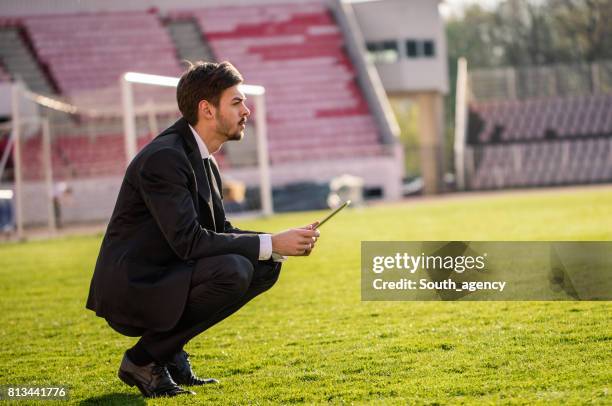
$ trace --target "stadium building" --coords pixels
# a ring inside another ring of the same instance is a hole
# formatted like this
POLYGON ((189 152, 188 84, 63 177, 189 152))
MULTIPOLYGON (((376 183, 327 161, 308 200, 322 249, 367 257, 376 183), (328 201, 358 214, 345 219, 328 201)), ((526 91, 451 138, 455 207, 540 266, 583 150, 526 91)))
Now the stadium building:
MULTIPOLYGON (((244 74, 247 83, 265 87, 265 123, 255 121, 253 126, 264 126, 270 166, 269 179, 274 187, 328 181, 345 174, 360 180, 368 193, 385 199, 398 199, 402 196, 403 152, 398 140, 399 130, 386 96, 417 97, 428 118, 421 125, 424 143, 439 145, 442 139, 441 96, 447 90, 445 41, 436 1, 418 0, 408 2, 397 0, 350 3, 338 1, 131 1, 79 2, 30 0, 2 2, 0 25, 0 79, 3 90, 0 99, 0 114, 5 122, 2 142, 4 182, 19 178, 20 206, 17 215, 26 225, 45 223, 51 216, 49 200, 40 196, 53 196, 54 183, 68 182, 72 192, 63 214, 67 222, 98 221, 109 217, 126 163, 131 157, 126 132, 126 96, 121 93, 120 77, 128 71, 176 77, 184 67, 181 60, 229 60, 244 74), (14 118, 18 119, 20 163, 13 163, 7 151, 11 150, 14 118), (10 85, 14 80, 22 80, 23 88, 16 91, 10 85)), ((134 86, 127 105, 135 119, 136 146, 140 147, 177 118, 173 90, 160 86, 134 86)), ((229 183, 236 182, 257 190, 261 182, 257 136, 252 128, 244 142, 226 146, 217 158, 229 183)), ((441 157, 426 156, 430 166, 424 169, 428 191, 438 191, 441 157)))

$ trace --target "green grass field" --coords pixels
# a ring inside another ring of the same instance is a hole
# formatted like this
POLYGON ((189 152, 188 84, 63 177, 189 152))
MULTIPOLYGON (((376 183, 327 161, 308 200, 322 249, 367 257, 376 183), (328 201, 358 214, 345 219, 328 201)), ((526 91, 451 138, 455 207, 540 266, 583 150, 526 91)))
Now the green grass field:
MULTIPOLYGON (((83 307, 101 236, 0 245, 0 385, 62 384, 71 387, 71 402, 86 404, 199 404, 340 403, 431 404, 481 403, 500 404, 612 404, 612 306, 605 302, 360 302, 360 240, 612 240, 612 187, 602 187, 430 200, 357 209, 341 214, 321 230, 322 235, 312 257, 292 259, 286 263, 278 284, 233 316, 196 338, 187 347, 196 371, 203 376, 212 376, 222 380, 219 385, 195 389, 197 396, 144 401, 136 389, 124 385, 115 375, 124 350, 135 340, 120 336, 83 307)), ((240 226, 272 231, 307 223, 322 216, 322 212, 280 215, 268 220, 240 222, 240 226)))

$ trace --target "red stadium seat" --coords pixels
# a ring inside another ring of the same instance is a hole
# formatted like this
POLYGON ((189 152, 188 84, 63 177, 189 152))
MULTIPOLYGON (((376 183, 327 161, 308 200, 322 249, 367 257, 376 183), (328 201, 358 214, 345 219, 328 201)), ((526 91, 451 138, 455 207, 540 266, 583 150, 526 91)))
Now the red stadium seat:
POLYGON ((285 162, 294 160, 332 159, 341 156, 358 156, 362 154, 382 154, 378 132, 363 95, 355 81, 355 71, 343 48, 344 42, 340 31, 324 4, 308 4, 255 5, 244 7, 215 7, 193 10, 181 10, 170 14, 171 18, 178 19, 194 16, 219 60, 230 60, 243 74, 248 82, 265 86, 268 118, 268 133, 272 162, 285 162))

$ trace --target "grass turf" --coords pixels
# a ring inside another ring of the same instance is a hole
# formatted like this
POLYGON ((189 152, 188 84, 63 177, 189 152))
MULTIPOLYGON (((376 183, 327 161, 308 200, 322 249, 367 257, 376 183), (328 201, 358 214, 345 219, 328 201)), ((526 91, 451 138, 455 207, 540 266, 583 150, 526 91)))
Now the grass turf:
MULTIPOLYGON (((195 389, 197 396, 143 401, 135 388, 128 388, 115 375, 124 350, 135 341, 113 332, 102 320, 83 308, 101 236, 0 245, 0 384, 35 385, 64 384, 71 388, 71 402, 86 404, 225 404, 310 403, 395 403, 400 404, 493 403, 526 404, 543 403, 610 403, 612 322, 609 303, 585 302, 360 302, 360 240, 612 240, 612 189, 607 187, 455 198, 347 210, 321 229, 323 235, 311 257, 287 261, 278 284, 231 317, 194 339, 188 346, 196 372, 222 380, 219 385, 195 389)), ((272 231, 309 223, 323 212, 278 215, 268 220, 240 222, 239 226, 272 231)))

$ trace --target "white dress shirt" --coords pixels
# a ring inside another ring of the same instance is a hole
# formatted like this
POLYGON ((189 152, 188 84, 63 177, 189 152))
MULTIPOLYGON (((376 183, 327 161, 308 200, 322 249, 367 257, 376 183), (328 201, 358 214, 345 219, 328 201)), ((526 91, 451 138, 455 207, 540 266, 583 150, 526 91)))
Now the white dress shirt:
MULTIPOLYGON (((278 262, 282 262, 285 258, 279 255, 273 254, 272 249, 272 242, 270 234, 258 234, 260 242, 259 256, 259 260, 267 260, 271 258, 278 262)), ((201 138, 195 130, 190 124, 189 126, 198 146, 202 159, 207 159, 212 156, 209 152, 207 147, 201 138)), ((210 185, 211 189, 214 186, 210 185)))

